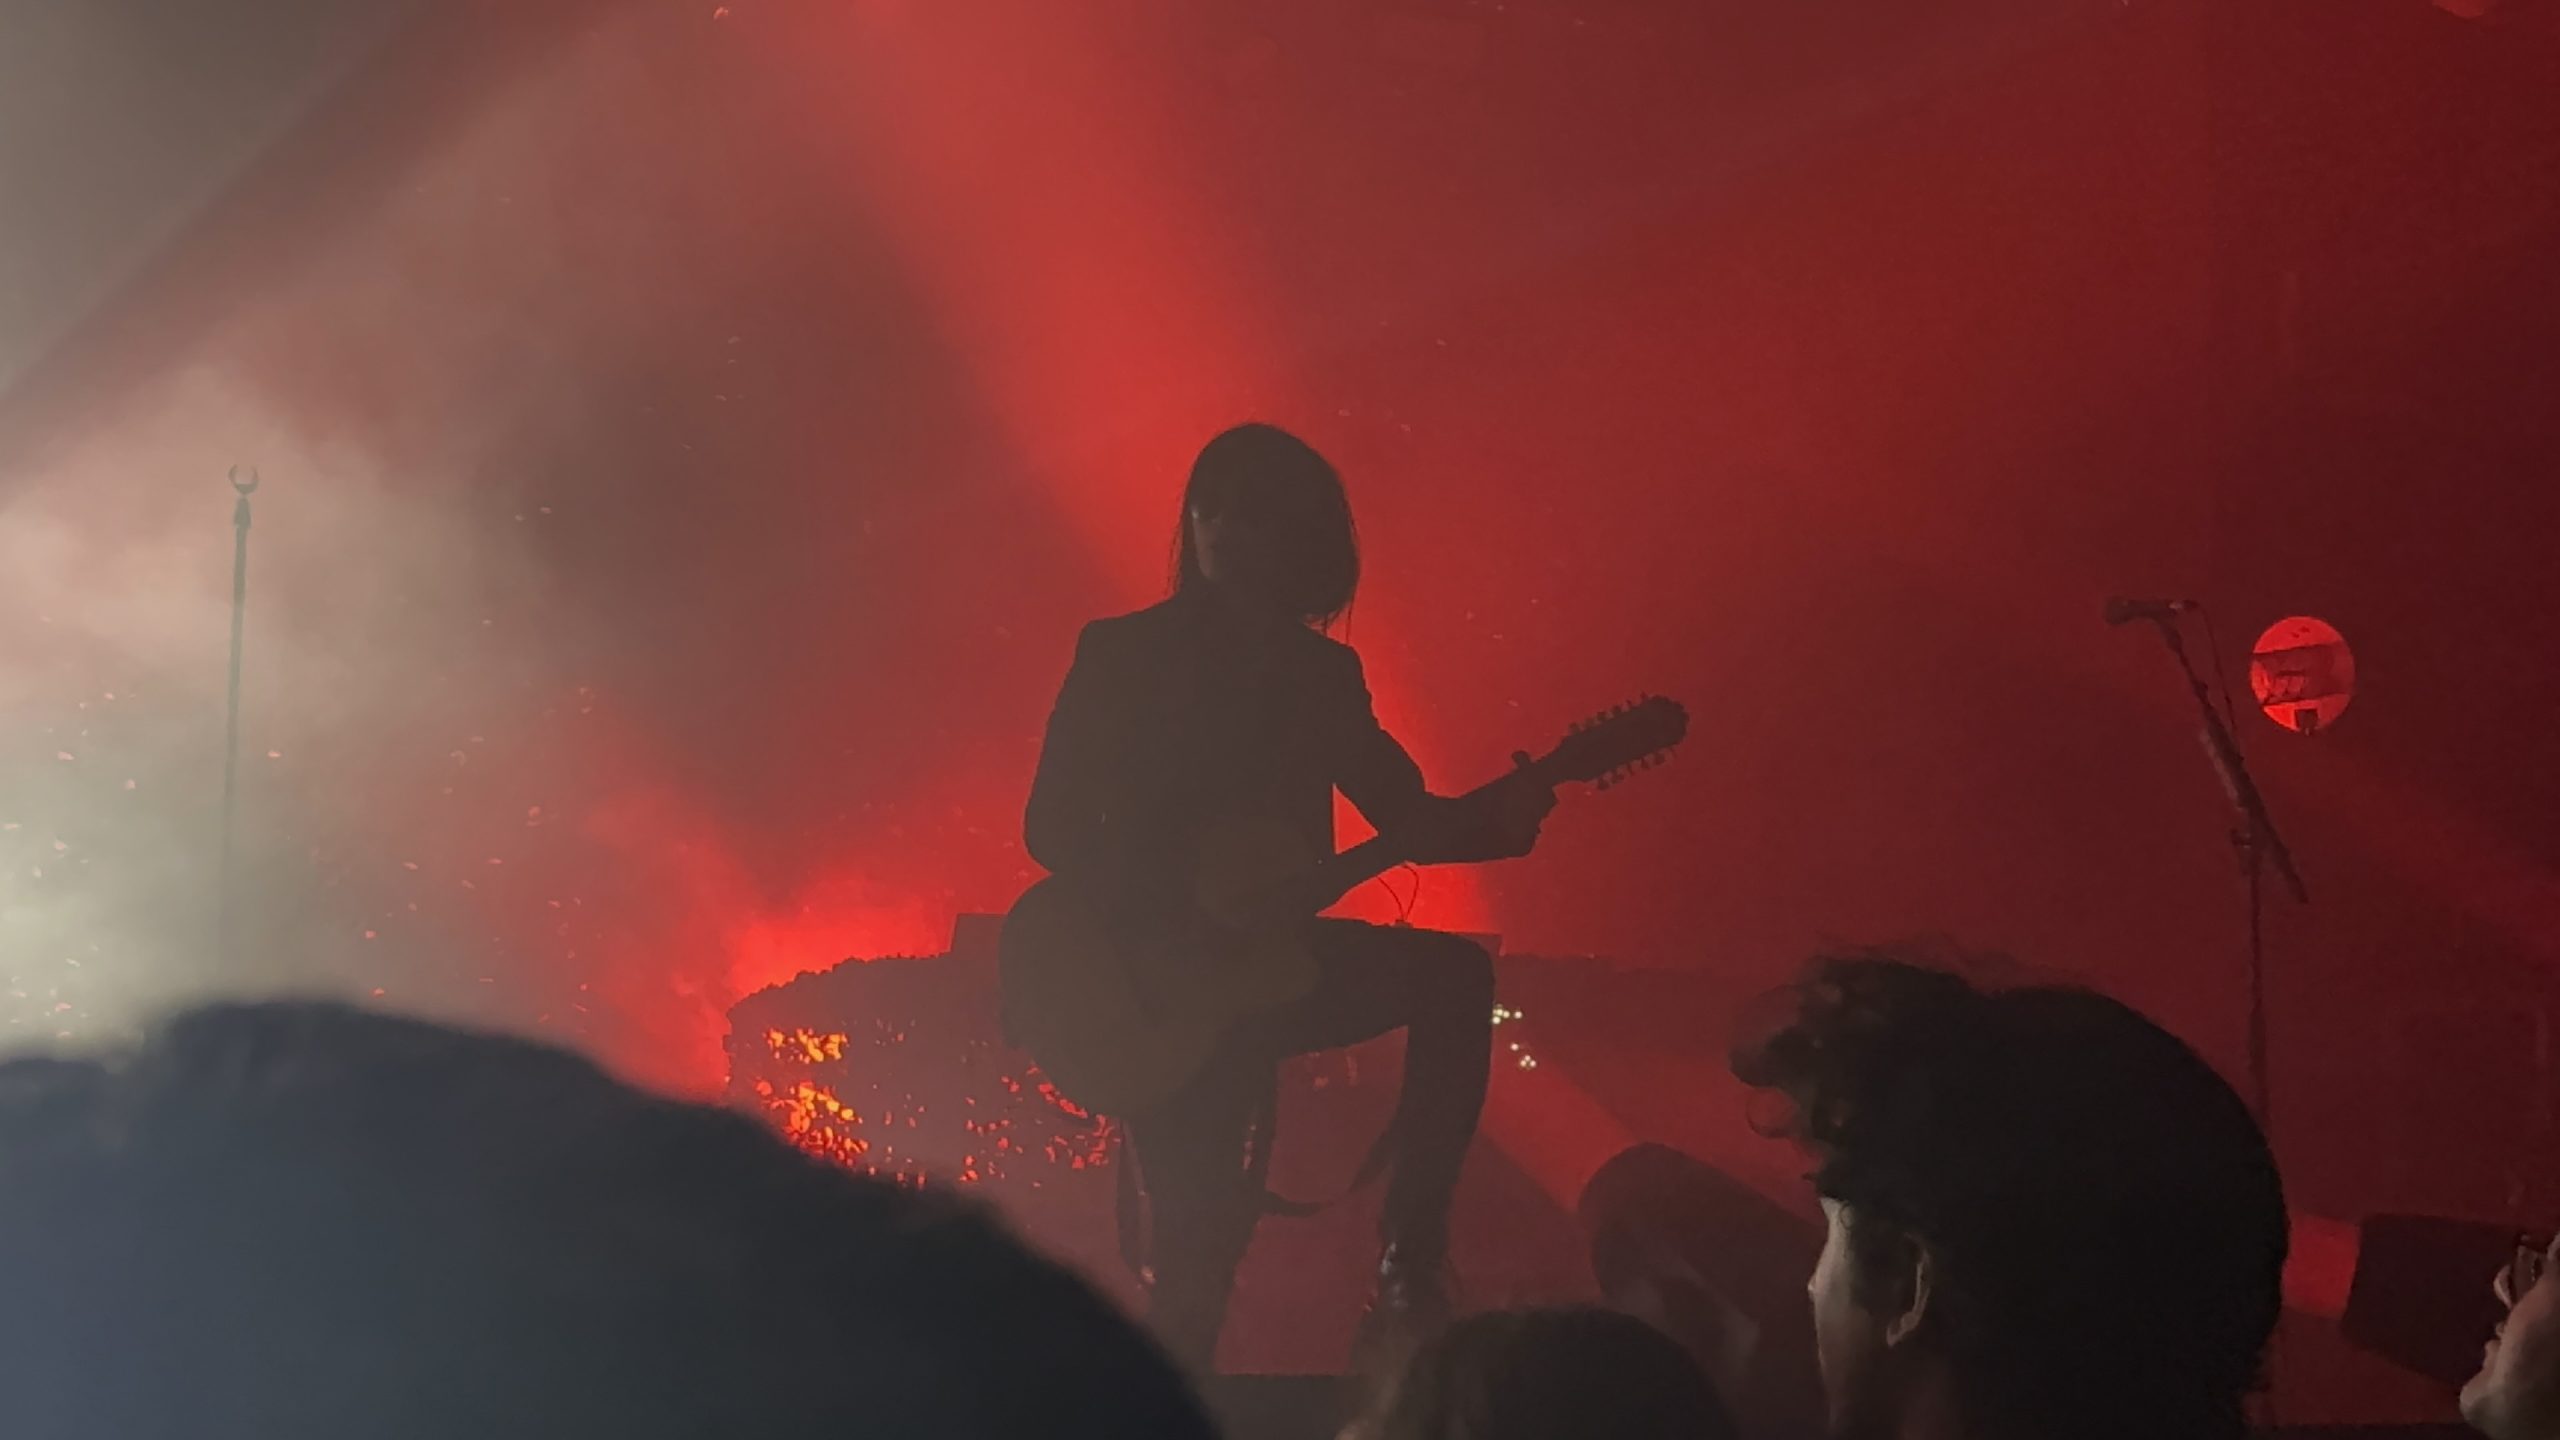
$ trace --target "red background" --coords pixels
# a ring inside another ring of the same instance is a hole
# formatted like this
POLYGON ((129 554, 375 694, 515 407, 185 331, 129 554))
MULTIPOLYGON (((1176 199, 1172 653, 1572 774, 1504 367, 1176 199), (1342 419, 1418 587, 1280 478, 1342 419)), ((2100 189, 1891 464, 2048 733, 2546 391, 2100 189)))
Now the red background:
MULTIPOLYGON (((1017 809, 1076 626, 1160 593, 1182 467, 1207 433, 1246 416, 1299 428, 1344 470, 1373 576, 1351 623, 1391 720, 1449 786, 1632 690, 1686 698, 1694 737, 1674 767, 1558 815, 1533 861, 1427 884, 1417 919, 1502 932, 1513 949, 1700 972, 1731 1000, 1635 1047, 1537 1016, 1580 1060, 1501 1100, 1493 1132, 1566 1189, 1601 1138, 1659 1136, 1782 1184, 1792 1162, 1749 1137, 1719 1065, 1731 1011, 1822 941, 1943 933, 2115 991, 2239 1071, 2242 915, 2219 799, 2155 640, 2097 621, 2109 593, 2196 595, 2212 607, 2232 683, 2263 624, 2316 613, 2355 646, 2360 697, 2338 729, 2308 741, 2241 714, 2316 901, 2271 915, 2275 1117, 2296 1205, 2317 1217, 2412 1207, 2548 1224, 2555 1206, 2550 1025, 2560 920, 2552 746, 2560 243, 2560 24, 2531 0, 2467 21, 2413 0, 1941 4, 1842 11, 1636 3, 736 3, 271 7, 158 49, 132 37, 91 99, 57 96, 56 167, 16 154, 33 218, 12 245, 28 321, 0 369, 0 500, 57 526, 59 570, 14 555, 21 615, 7 735, 27 869, 59 838, 85 869, 17 880, 23 903, 93 959, 21 994, 24 1028, 107 1029, 170 995, 235 984, 325 986, 548 1029, 656 1081, 716 1086, 719 1013, 736 995, 846 954, 940 949, 955 913, 1000 908, 1026 880, 1017 809), (228 555, 223 466, 262 463, 249 675, 246 956, 219 974, 178 897, 202 899, 228 555), (54 767, 79 729, 78 767, 129 761, 145 804, 54 767), (108 123, 116 83, 160 97, 151 126, 108 123), (96 696, 123 686, 148 714, 109 723, 96 696)), ((2287 1418, 2386 1418, 2441 1402, 2344 1356, 2307 1321, 2288 1342, 2287 1418)))

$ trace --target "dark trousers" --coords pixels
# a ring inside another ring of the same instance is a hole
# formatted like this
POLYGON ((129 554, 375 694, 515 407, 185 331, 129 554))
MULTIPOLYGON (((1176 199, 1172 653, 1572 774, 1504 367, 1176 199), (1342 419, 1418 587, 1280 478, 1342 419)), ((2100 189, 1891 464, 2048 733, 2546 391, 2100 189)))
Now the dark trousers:
POLYGON ((1150 1319, 1166 1346, 1202 1374, 1209 1370, 1233 1281, 1265 1204, 1263 1136, 1254 1134, 1257 1119, 1269 1116, 1279 1060, 1289 1056, 1353 1045, 1400 1027, 1407 1031, 1403 1084, 1386 1143, 1388 1187, 1382 1220, 1383 1239, 1407 1258, 1435 1267, 1445 1253, 1450 1205, 1485 1097, 1489 1073, 1493 984, 1491 959, 1479 945, 1451 934, 1338 920, 1315 921, 1319 982, 1311 994, 1241 1026, 1215 1062, 1164 1106, 1128 1119, 1152 1214, 1150 1319))

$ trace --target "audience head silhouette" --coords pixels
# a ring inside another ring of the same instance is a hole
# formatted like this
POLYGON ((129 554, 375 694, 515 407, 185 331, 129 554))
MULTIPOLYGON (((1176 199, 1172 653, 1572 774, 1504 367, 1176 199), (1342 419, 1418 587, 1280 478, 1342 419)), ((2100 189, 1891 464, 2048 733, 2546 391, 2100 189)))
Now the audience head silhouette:
POLYGON ((1734 1432, 1726 1412, 1698 1363, 1676 1343, 1638 1318, 1601 1308, 1566 1307, 1475 1314, 1457 1321, 1420 1349, 1388 1392, 1375 1419, 1359 1431, 1367 1440, 1554 1440, 1585 1436, 1624 1440, 1731 1440, 1734 1432))
POLYGON ((633 1440, 681 1436, 1048 1437, 1205 1436, 1211 1433, 1188 1392, 1151 1346, 1084 1286, 954 1203, 860 1178, 802 1157, 742 1116, 633 1091, 572 1055, 537 1044, 319 1004, 221 1006, 185 1014, 110 1060, 0 1064, 0 1401, 13 1433, 76 1440, 180 1434, 214 1440, 344 1436, 633 1440))
POLYGON ((2484 1354, 2479 1372, 2464 1386, 2460 1396, 2463 1419, 2490 1440, 2560 1440, 2560 1283, 2549 1280, 2547 1272, 2560 1263, 2560 1239, 2543 1246, 2520 1241, 2517 1256, 2493 1279, 2493 1289, 2509 1310, 2484 1354))
POLYGON ((2077 988, 1983 989, 1950 972, 1883 953, 1823 958, 1793 991, 1785 1020, 1736 1054, 1737 1075, 1788 1100, 1785 1128, 1811 1149, 1830 1234, 1809 1286, 1832 1433, 1839 1437, 1950 1436, 1977 1440, 2242 1435, 2243 1403, 2276 1316, 2288 1231, 2278 1175, 2260 1129, 2233 1090, 2187 1046, 2123 1004, 2077 988))
POLYGON ((1343 483, 1333 465, 1305 441, 1275 426, 1248 422, 1214 436, 1195 460, 1185 492, 1176 545, 1176 587, 1187 594, 1214 591, 1309 625, 1329 626, 1349 608, 1357 588, 1360 568, 1356 531, 1343 483))

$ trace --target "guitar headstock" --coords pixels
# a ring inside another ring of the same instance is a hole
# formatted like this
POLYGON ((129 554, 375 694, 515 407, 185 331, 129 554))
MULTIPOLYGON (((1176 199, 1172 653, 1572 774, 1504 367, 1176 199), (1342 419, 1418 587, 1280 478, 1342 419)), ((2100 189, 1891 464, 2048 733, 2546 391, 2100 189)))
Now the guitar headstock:
POLYGON ((1689 720, 1684 706, 1668 697, 1647 696, 1612 707, 1574 725, 1553 750, 1531 764, 1549 784, 1583 780, 1605 790, 1636 771, 1658 765, 1686 736, 1689 720))

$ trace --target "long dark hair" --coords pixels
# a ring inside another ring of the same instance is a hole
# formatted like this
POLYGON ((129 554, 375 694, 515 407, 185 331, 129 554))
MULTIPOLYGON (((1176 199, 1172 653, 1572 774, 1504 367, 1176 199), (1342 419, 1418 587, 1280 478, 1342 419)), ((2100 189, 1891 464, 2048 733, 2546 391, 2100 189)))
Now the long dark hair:
POLYGON ((1330 628, 1350 607, 1358 585, 1360 564, 1356 531, 1344 485, 1335 467, 1303 439, 1273 425, 1247 422, 1220 433, 1204 447, 1192 466, 1177 524, 1174 587, 1179 593, 1203 584, 1190 520, 1193 513, 1237 520, 1237 556, 1242 563, 1267 567, 1289 609, 1311 627, 1330 628))

